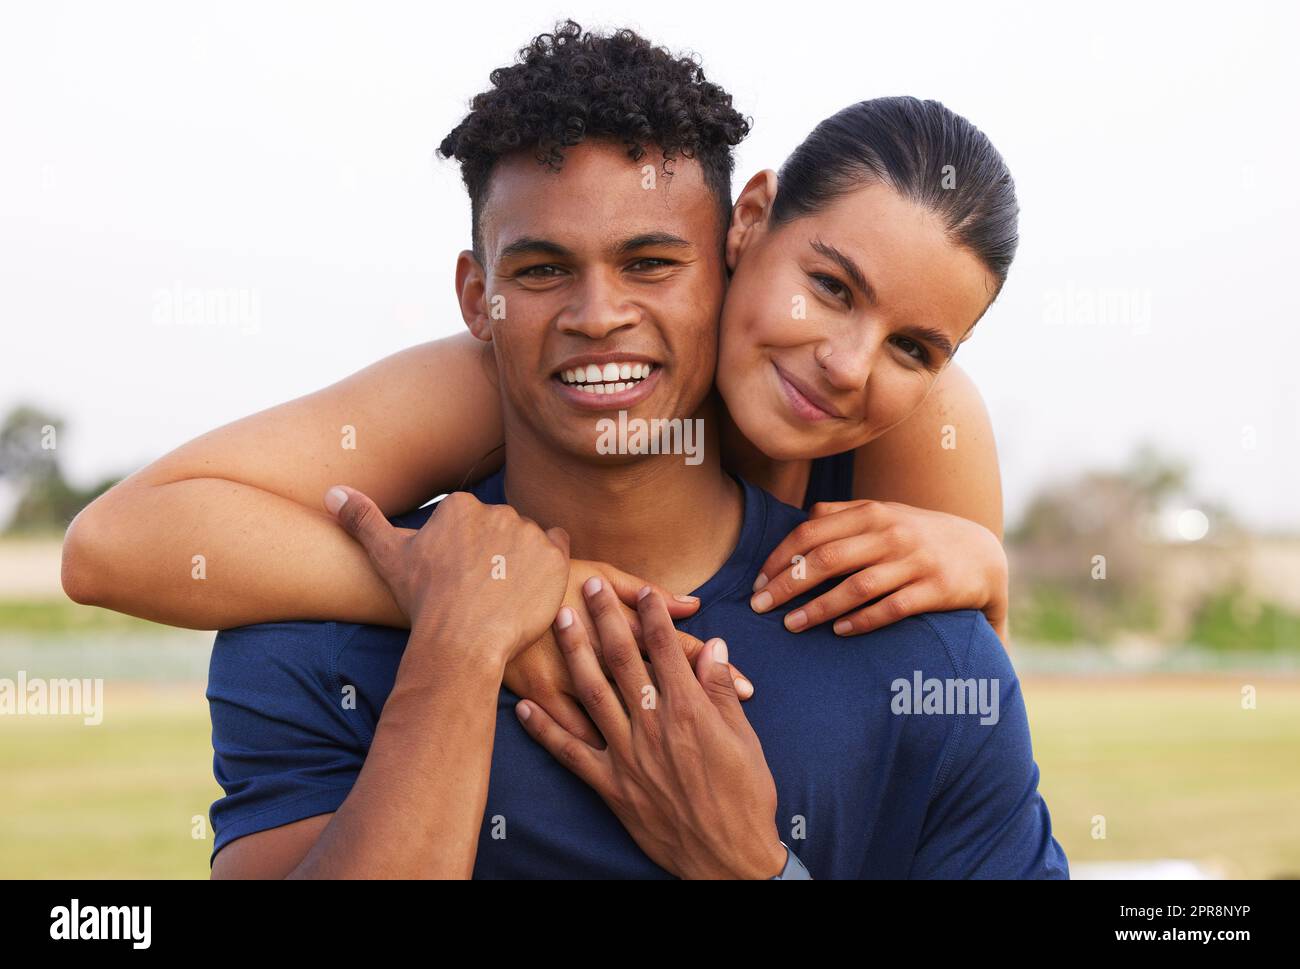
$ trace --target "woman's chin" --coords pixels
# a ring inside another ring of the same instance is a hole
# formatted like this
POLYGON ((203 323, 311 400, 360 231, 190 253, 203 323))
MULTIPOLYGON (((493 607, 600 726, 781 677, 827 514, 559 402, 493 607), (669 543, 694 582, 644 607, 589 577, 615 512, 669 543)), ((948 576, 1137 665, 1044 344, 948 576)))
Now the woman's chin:
POLYGON ((791 427, 785 415, 769 411, 746 415, 741 419, 733 418, 742 434, 759 452, 771 461, 786 462, 807 460, 816 454, 824 443, 791 427))

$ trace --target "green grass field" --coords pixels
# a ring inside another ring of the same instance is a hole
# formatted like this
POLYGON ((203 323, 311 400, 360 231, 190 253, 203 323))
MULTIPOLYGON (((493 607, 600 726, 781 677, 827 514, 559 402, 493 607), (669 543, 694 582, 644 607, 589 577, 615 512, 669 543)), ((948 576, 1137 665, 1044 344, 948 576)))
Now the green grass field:
MULTIPOLYGON (((1027 678, 1026 689, 1042 783, 1058 836, 1072 862, 1182 858, 1210 864, 1229 877, 1272 877, 1300 873, 1300 769, 1300 682, 1223 676, 1179 679, 1167 677, 1143 680, 1027 678), (1258 710, 1241 710, 1240 691, 1244 682, 1258 688, 1258 710), (1095 815, 1106 817, 1106 839, 1092 838, 1095 815)), ((211 776, 210 733, 202 686, 111 682, 105 688, 105 723, 89 728, 73 717, 0 717, 0 759, 5 784, 0 810, 0 877, 207 877, 211 840, 205 813, 220 792, 211 776)))
POLYGON ((1026 691, 1036 755, 1042 774, 1041 789, 1051 810, 1056 834, 1072 862, 1181 858, 1206 863, 1228 877, 1300 877, 1300 682, 1292 678, 1271 679, 1237 674, 1129 679, 1027 678, 1026 691), (1242 710, 1241 690, 1248 683, 1256 688, 1257 709, 1242 710), (1092 838, 1094 815, 1105 817, 1105 840, 1092 838))

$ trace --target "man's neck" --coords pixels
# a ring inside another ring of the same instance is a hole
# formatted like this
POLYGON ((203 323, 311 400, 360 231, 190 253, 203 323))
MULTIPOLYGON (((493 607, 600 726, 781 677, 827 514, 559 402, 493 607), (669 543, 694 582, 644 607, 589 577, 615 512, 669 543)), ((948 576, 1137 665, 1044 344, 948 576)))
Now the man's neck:
POLYGON ((738 543, 743 517, 743 496, 737 484, 720 466, 717 407, 710 400, 695 416, 703 421, 704 438, 700 464, 687 464, 684 454, 645 455, 617 465, 578 460, 545 445, 526 427, 514 427, 507 416, 505 489, 507 500, 518 512, 545 527, 561 526, 569 533, 572 557, 605 562, 676 593, 691 592, 721 568, 738 543))

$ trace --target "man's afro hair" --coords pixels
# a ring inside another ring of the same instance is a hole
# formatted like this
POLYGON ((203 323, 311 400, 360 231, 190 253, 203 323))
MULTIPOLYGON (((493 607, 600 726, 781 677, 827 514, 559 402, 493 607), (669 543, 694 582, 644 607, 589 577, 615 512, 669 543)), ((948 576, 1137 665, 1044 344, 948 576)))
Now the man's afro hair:
POLYGON ((651 146, 661 149, 666 163, 679 155, 697 161, 718 199, 723 227, 727 224, 731 201, 732 148, 748 134, 751 122, 732 107, 732 97, 718 85, 708 81, 695 57, 677 56, 626 28, 604 35, 585 31, 571 19, 534 38, 520 53, 515 64, 491 72, 492 88, 472 98, 469 115, 440 143, 439 154, 458 160, 471 200, 475 251, 480 253, 479 221, 492 169, 499 159, 520 151, 531 150, 540 164, 559 170, 565 150, 589 138, 610 138, 624 144, 632 161, 639 161, 651 146))

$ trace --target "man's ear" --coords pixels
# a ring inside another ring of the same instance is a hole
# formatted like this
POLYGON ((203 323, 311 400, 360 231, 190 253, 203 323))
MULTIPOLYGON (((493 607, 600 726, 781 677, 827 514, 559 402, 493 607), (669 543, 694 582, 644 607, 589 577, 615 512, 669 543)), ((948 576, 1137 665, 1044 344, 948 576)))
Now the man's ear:
POLYGON ((770 215, 772 204, 776 196, 778 183, 776 171, 768 169, 759 172, 750 179, 733 206, 731 222, 727 233, 725 251, 728 268, 734 272, 741 253, 766 226, 770 215))
POLYGON ((470 332, 479 340, 490 342, 492 338, 492 330, 488 310, 486 291, 486 272, 472 251, 464 250, 458 254, 455 277, 457 295, 463 318, 470 332))

